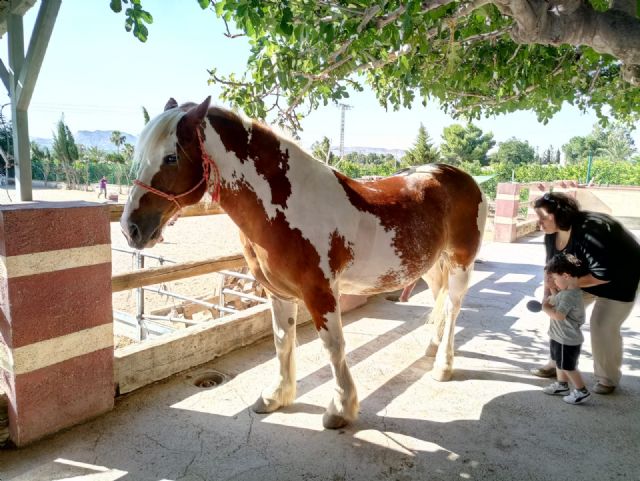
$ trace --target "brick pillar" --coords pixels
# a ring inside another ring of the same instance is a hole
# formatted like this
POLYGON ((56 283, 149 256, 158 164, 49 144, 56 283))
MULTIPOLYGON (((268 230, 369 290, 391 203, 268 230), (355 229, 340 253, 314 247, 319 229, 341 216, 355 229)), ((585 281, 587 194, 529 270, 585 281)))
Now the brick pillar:
POLYGON ((0 206, 0 388, 6 392, 9 400, 9 431, 11 440, 19 447, 44 436, 81 422, 112 409, 114 401, 110 228, 108 209, 102 205, 80 202, 45 203, 44 202, 0 206))
POLYGON ((519 207, 519 198, 520 184, 516 183, 499 183, 497 187, 496 202, 496 208, 494 220, 494 240, 498 242, 514 242, 517 236, 516 233, 517 215, 519 207))

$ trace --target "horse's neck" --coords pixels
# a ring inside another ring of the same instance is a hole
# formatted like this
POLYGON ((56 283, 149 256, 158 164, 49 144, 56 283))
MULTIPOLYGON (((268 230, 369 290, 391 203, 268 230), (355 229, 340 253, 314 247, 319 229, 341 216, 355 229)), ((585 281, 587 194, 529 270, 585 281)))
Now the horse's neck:
POLYGON ((251 231, 264 229, 267 223, 273 222, 279 213, 291 207, 290 198, 294 189, 305 189, 305 183, 319 184, 334 176, 333 172, 323 164, 316 160, 292 142, 279 138, 279 149, 271 152, 271 157, 240 159, 236 152, 226 150, 221 142, 212 148, 210 153, 218 166, 222 187, 220 195, 220 203, 223 209, 249 238, 253 237, 251 231))

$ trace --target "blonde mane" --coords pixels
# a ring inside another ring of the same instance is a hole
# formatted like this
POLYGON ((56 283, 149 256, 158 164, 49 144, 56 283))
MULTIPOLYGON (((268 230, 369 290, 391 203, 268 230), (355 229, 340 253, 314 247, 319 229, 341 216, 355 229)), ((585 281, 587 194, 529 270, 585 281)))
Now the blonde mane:
POLYGON ((144 166, 148 164, 149 160, 154 157, 152 149, 157 147, 158 145, 162 145, 159 140, 175 133, 176 128, 179 121, 185 114, 184 110, 176 109, 170 109, 150 120, 141 133, 136 144, 135 152, 131 170, 137 176, 139 176, 144 166))

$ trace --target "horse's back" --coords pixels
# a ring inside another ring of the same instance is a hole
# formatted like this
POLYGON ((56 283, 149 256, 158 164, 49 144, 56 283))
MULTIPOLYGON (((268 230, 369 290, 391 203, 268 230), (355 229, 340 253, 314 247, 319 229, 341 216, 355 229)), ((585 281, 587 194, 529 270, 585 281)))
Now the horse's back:
POLYGON ((377 180, 359 182, 342 178, 352 203, 362 212, 371 213, 385 232, 375 232, 359 225, 356 237, 361 240, 355 243, 353 263, 345 270, 341 283, 348 292, 381 292, 396 289, 420 276, 431 267, 444 250, 455 265, 469 266, 473 261, 479 248, 486 215, 486 205, 483 194, 472 177, 457 168, 441 164, 413 167, 396 175, 377 180), (388 245, 378 246, 382 239, 388 245))

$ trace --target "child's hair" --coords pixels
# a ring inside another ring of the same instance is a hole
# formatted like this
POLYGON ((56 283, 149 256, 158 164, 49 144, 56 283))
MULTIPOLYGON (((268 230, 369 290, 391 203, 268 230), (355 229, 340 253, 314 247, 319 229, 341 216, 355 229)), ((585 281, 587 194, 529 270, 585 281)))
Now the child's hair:
POLYGON ((580 266, 580 262, 574 255, 560 253, 553 256, 548 262, 545 269, 549 274, 568 274, 572 277, 579 277, 581 272, 580 266))

